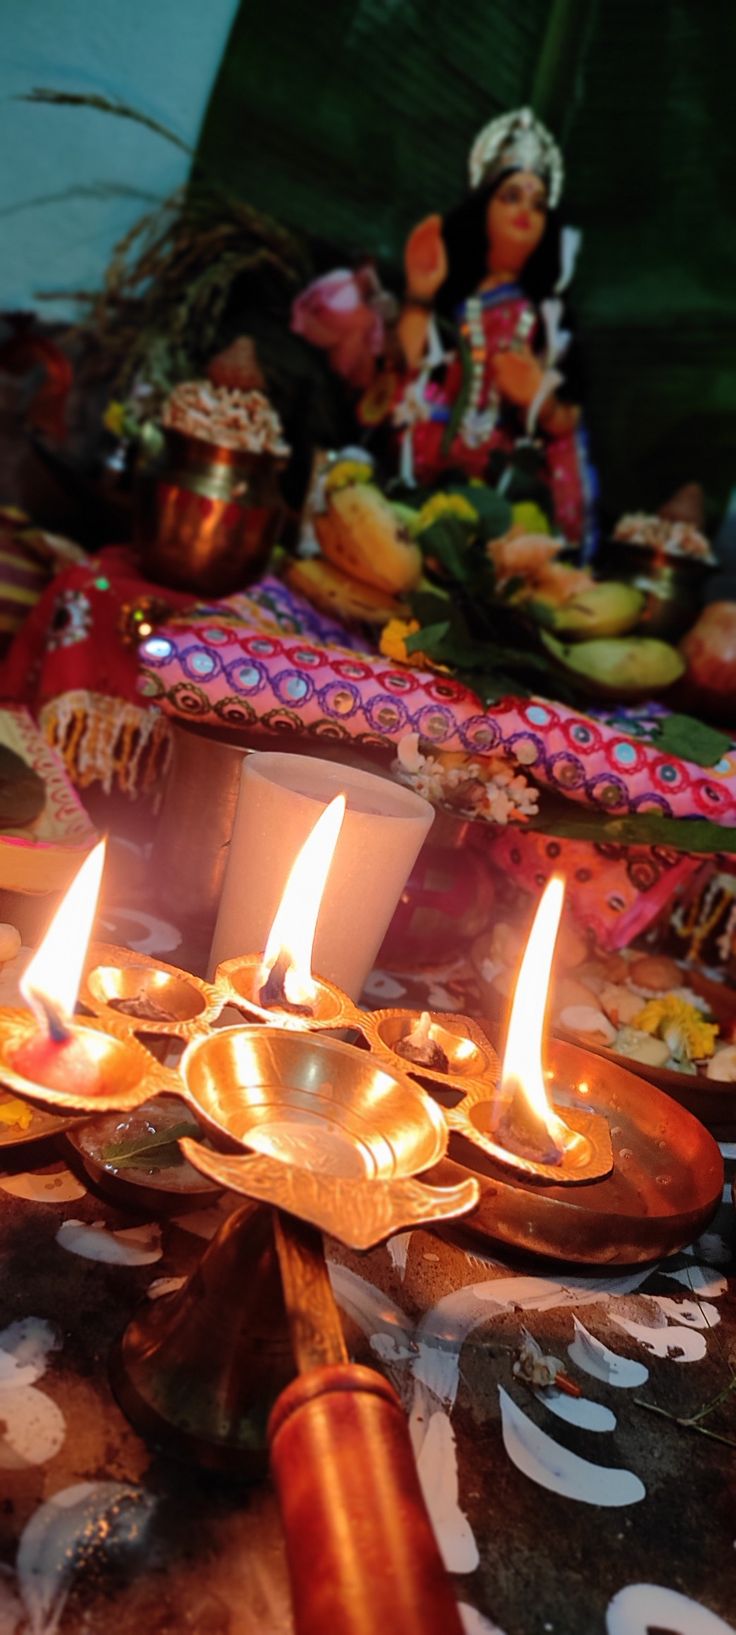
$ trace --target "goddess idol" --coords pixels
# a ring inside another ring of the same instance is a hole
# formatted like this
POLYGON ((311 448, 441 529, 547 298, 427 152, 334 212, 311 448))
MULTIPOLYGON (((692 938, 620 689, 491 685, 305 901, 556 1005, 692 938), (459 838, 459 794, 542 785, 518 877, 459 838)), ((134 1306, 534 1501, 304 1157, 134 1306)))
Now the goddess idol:
POLYGON ((535 490, 543 495, 554 526, 588 556, 594 548, 594 481, 579 406, 568 400, 560 364, 571 339, 563 328, 561 292, 570 279, 579 235, 559 225, 558 208, 564 177, 563 159, 554 138, 526 107, 494 119, 478 133, 469 157, 470 193, 448 216, 430 215, 412 230, 405 247, 406 292, 398 323, 398 338, 405 371, 394 419, 400 433, 402 475, 406 481, 429 485, 453 471, 482 479, 517 499, 535 490))

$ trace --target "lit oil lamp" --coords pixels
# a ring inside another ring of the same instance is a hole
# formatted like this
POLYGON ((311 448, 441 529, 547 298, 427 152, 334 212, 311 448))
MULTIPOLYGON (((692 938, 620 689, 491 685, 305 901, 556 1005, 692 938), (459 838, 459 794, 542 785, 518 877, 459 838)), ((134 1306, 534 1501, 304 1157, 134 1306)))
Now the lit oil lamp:
POLYGON ((323 811, 294 861, 262 955, 244 955, 225 961, 217 969, 215 983, 220 986, 227 1000, 250 1018, 285 1028, 308 1029, 334 1028, 354 1020, 357 1010, 336 985, 313 975, 311 965, 313 944, 321 902, 345 811, 345 796, 337 795, 323 811))
POLYGON ((82 1023, 73 1016, 104 866, 105 844, 101 841, 85 860, 62 901, 36 953, 27 968, 19 987, 30 1011, 0 1010, 0 1079, 20 1096, 46 1106, 48 1110, 101 1111, 135 1108, 157 1089, 157 1063, 131 1035, 113 1036, 94 1020, 82 1023))
POLYGON ((85 952, 96 911, 105 858, 105 844, 102 840, 88 855, 51 922, 46 935, 20 981, 20 990, 39 1025, 11 1054, 12 1065, 19 1073, 52 1089, 65 1088, 73 1078, 84 1095, 94 1095, 100 1088, 100 1057, 104 1050, 104 1039, 88 1039, 75 1030, 71 1021, 76 1004, 85 952))
POLYGON ((487 1234, 534 1251, 582 1262, 616 1263, 646 1260, 680 1247, 705 1226, 720 1202, 723 1164, 716 1143, 698 1122, 667 1097, 619 1065, 557 1040, 544 1040, 544 1021, 554 948, 564 896, 564 882, 554 877, 544 891, 524 953, 513 997, 503 1058, 497 1087, 469 1075, 460 1103, 446 1109, 447 1123, 461 1139, 450 1152, 479 1174, 483 1197, 472 1223, 487 1234))
POLYGON ((546 1087, 542 1056, 544 1021, 554 948, 564 899, 564 882, 558 877, 551 878, 541 898, 522 959, 513 999, 499 1083, 492 1100, 477 1094, 477 1087, 471 1086, 461 1106, 450 1113, 448 1121, 472 1139, 500 1163, 532 1178, 551 1180, 560 1185, 579 1184, 609 1175, 613 1166, 611 1138, 605 1118, 580 1107, 566 1106, 564 1110, 550 1101, 546 1087), (476 1116, 480 1107, 487 1122, 485 1129, 476 1116))

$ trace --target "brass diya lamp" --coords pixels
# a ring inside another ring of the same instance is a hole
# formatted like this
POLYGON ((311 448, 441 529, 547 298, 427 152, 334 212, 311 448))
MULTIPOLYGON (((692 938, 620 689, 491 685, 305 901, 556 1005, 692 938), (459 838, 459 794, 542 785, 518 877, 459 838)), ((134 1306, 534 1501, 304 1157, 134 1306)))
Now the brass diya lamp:
MULTIPOLYGON (((156 1092, 183 1099, 218 1150, 191 1139, 180 1143, 188 1161, 214 1184, 287 1210, 362 1250, 411 1225, 452 1220, 472 1210, 472 1234, 581 1264, 642 1262, 682 1247, 707 1224, 722 1194, 722 1163, 717 1146, 697 1120, 628 1070, 573 1046, 543 1039, 543 1019, 564 886, 553 879, 542 899, 516 981, 502 1068, 486 1034, 467 1017, 387 1010, 369 1014, 311 971, 311 949, 317 915, 345 804, 340 796, 323 813, 296 861, 264 953, 224 962, 211 984, 169 965, 104 945, 92 945, 80 992, 97 1019, 69 1025, 76 1046, 43 1035, 27 1013, 0 1013, 0 1071, 16 1093, 56 1111, 132 1110, 156 1092), (153 1061, 135 1035, 172 1034, 188 1045, 176 1073, 153 1061), (244 1027, 213 1028, 225 1005, 233 1005, 250 1020, 244 1027), (337 1031, 358 1036, 363 1049, 330 1036, 337 1031), (74 1051, 98 1065, 80 1075, 74 1051)), ((60 1010, 34 960, 26 975, 28 998, 56 1027, 60 1010)))
POLYGON ((2 1083, 36 1105, 63 1112, 126 1110, 135 1108, 147 1097, 167 1087, 158 1063, 127 1028, 118 1037, 96 1019, 79 1021, 74 1014, 87 941, 96 906, 104 864, 105 846, 103 841, 91 851, 71 885, 20 985, 30 1010, 0 1009, 0 1077, 2 1083))
POLYGON ((327 1008, 334 1023, 351 1025, 361 1014, 339 990, 311 976, 311 948, 322 894, 345 804, 341 796, 324 811, 296 862, 264 956, 242 960, 246 980, 239 986, 227 972, 214 986, 173 967, 103 945, 93 945, 80 992, 98 1014, 87 1023, 72 1015, 102 871, 104 847, 96 848, 81 869, 25 976, 23 990, 34 1012, 0 1011, 0 1075, 20 1095, 47 1108, 87 1114, 134 1110, 156 1093, 179 1097, 207 1135, 227 1150, 218 1154, 196 1140, 181 1143, 187 1157, 211 1179, 250 1198, 283 1207, 362 1249, 411 1224, 454 1216, 477 1202, 478 1185, 467 1176, 445 1189, 416 1179, 445 1155, 449 1135, 443 1113, 420 1086, 381 1056, 318 1033, 327 1008), (135 1035, 163 1031, 189 1041, 176 1071, 156 1061, 135 1035), (211 1025, 231 997, 251 1011, 243 985, 254 992, 253 1005, 268 1021, 215 1030, 211 1025))

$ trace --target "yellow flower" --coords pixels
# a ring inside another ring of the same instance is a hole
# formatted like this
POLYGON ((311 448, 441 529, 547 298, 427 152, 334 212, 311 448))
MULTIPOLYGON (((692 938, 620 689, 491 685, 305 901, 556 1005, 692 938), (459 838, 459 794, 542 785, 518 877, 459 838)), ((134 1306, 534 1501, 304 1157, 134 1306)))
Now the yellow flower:
POLYGON ((712 1055, 718 1031, 717 1024, 707 1022, 695 1007, 675 994, 671 993, 647 1002, 640 1013, 633 1019, 632 1026, 651 1035, 661 1037, 668 1045, 672 1055, 689 1060, 698 1060, 712 1055))
POLYGON ((331 468, 325 480, 325 492, 332 492, 355 483, 364 483, 371 482, 373 477, 373 471, 370 464, 354 460, 345 460, 339 461, 331 468))
POLYGON ((407 664, 417 662, 419 658, 418 654, 409 655, 405 645, 406 639, 420 629, 419 621, 413 620, 390 619, 382 630, 379 641, 379 650, 385 656, 395 661, 407 664))
POLYGON ((111 400, 108 404, 103 417, 103 423, 106 429, 119 438, 123 438, 125 434, 125 406, 121 401, 111 400))
POLYGON ((445 516, 456 516, 461 520, 475 525, 479 519, 477 511, 463 495, 438 493, 432 496, 422 507, 419 513, 416 532, 420 534, 438 520, 445 516))
POLYGON ((548 517, 536 503, 530 501, 513 503, 512 508, 513 527, 520 527, 525 534, 550 534, 550 526, 548 517))

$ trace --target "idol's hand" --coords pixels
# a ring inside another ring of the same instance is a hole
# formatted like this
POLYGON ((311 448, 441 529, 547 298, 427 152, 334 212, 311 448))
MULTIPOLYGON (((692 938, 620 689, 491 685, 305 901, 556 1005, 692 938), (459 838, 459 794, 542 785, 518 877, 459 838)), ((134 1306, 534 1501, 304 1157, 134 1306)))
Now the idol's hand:
POLYGON ((423 304, 431 304, 437 292, 447 277, 448 267, 447 256, 442 231, 442 217, 436 214, 426 218, 413 229, 406 243, 404 257, 406 280, 406 299, 409 304, 414 300, 423 304))
POLYGON ((525 346, 496 352, 492 358, 493 378, 500 395, 520 407, 528 408, 540 389, 544 375, 542 367, 530 349, 525 346))

